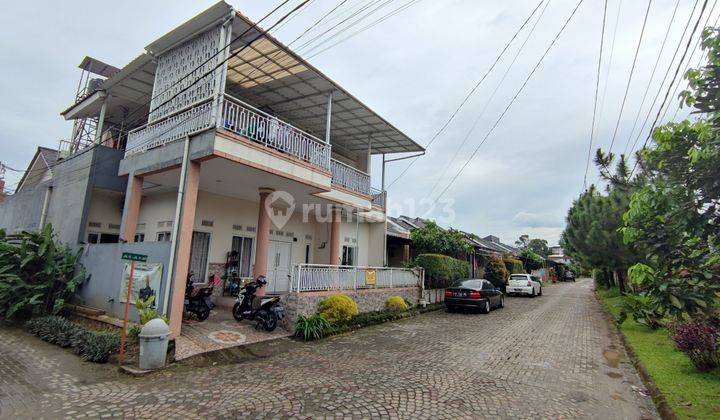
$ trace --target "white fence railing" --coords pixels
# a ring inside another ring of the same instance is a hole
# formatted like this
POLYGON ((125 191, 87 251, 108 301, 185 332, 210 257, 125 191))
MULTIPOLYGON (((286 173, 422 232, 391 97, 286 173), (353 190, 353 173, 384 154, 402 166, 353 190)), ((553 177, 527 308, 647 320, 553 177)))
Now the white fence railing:
POLYGON ((352 191, 368 195, 370 195, 371 186, 370 177, 368 174, 334 159, 332 159, 331 163, 332 183, 348 189, 352 191))
POLYGON ((291 291, 300 292, 338 290, 348 290, 420 286, 424 275, 422 269, 413 269, 389 267, 372 267, 338 266, 315 264, 299 264, 294 266, 291 282, 291 291))
POLYGON ((330 162, 331 146, 327 143, 254 107, 226 94, 223 101, 221 118, 218 122, 218 126, 266 146, 295 157, 327 170, 330 170, 330 162))
POLYGON ((159 146, 182 139, 186 136, 194 134, 209 128, 214 125, 212 109, 214 102, 211 97, 185 110, 144 126, 138 128, 129 132, 127 138, 127 142, 125 154, 126 157, 134 154, 140 153, 159 146))
POLYGON ((384 209, 385 208, 386 198, 386 191, 383 191, 373 188, 371 190, 371 197, 372 197, 371 201, 372 205, 374 205, 380 207, 384 209))

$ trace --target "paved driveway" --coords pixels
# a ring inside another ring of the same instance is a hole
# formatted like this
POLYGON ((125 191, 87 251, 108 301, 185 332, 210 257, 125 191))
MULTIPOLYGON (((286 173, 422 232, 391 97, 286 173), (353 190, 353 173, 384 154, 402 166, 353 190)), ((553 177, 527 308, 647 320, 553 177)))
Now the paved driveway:
POLYGON ((506 308, 487 315, 435 312, 310 344, 299 344, 288 352, 239 364, 198 368, 171 369, 150 377, 136 379, 118 378, 87 384, 74 384, 35 395, 32 409, 7 406, 4 415, 19 414, 40 418, 118 415, 140 417, 324 417, 478 418, 573 418, 632 419, 656 416, 648 399, 637 392, 642 386, 610 331, 592 292, 591 281, 586 280, 573 284, 561 284, 546 288, 541 298, 507 298, 506 308))

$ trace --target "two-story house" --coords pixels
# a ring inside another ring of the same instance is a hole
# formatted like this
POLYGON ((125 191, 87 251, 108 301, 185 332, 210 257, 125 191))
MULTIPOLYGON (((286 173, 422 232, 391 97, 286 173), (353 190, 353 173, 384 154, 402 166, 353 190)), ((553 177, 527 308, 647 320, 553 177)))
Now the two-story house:
POLYGON ((65 119, 74 121, 73 138, 59 150, 59 166, 72 162, 87 177, 99 168, 115 167, 125 190, 99 188, 88 182, 77 211, 81 220, 65 238, 77 236, 78 242, 99 243, 108 238, 124 242, 162 242, 170 248, 166 271, 168 283, 161 292, 170 313, 172 333, 179 333, 185 283, 190 272, 198 282, 213 274, 226 275, 229 264, 241 279, 267 275, 270 293, 322 289, 357 287, 357 268, 351 286, 337 286, 338 278, 327 266, 383 267, 386 249, 385 192, 371 188, 371 159, 372 155, 423 151, 422 147, 306 61, 224 2, 220 2, 146 46, 144 52, 120 69, 87 57, 80 65, 87 77, 74 103, 61 113, 65 119), (120 151, 99 156, 98 150, 120 151))

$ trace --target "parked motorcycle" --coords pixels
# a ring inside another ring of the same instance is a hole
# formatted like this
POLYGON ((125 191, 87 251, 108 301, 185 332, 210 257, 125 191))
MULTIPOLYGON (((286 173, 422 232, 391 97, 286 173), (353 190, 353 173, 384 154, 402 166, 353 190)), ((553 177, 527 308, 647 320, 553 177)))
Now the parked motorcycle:
POLYGON ((184 313, 187 318, 190 313, 194 314, 199 321, 204 321, 209 317, 211 308, 208 304, 209 298, 213 294, 214 284, 206 285, 199 287, 195 286, 192 280, 193 273, 191 272, 188 276, 185 292, 184 309, 184 313))
POLYGON ((280 301, 280 296, 255 296, 257 289, 268 283, 262 275, 255 281, 245 286, 239 293, 235 304, 233 308, 233 317, 238 321, 245 319, 257 321, 256 328, 262 328, 268 332, 272 331, 277 327, 278 323, 284 316, 284 309, 280 301))

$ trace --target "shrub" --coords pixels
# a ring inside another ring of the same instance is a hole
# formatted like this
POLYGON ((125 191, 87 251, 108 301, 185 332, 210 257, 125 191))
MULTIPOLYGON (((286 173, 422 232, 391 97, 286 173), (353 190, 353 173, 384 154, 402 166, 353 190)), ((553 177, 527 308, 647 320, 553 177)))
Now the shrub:
POLYGON ((27 331, 50 343, 65 347, 72 347, 75 353, 79 355, 86 361, 104 363, 112 353, 118 352, 120 345, 120 337, 116 331, 88 331, 81 326, 59 316, 47 316, 29 320, 25 325, 27 331))
POLYGON ((470 267, 468 262, 455 259, 446 255, 436 254, 420 254, 415 258, 414 265, 421 267, 425 270, 425 288, 429 289, 446 288, 450 286, 450 284, 456 280, 469 277, 470 267))
POLYGON ((678 325, 674 328, 672 336, 678 349, 684 352, 690 359, 695 367, 700 371, 707 371, 720 365, 720 330, 705 318, 696 318, 686 323, 678 325))
POLYGON ((137 342, 139 337, 139 333, 141 332, 141 326, 137 325, 132 325, 128 328, 127 333, 127 338, 133 342, 137 342))
POLYGON ((68 347, 72 345, 73 338, 78 334, 83 331, 82 327, 60 316, 44 316, 46 317, 35 318, 25 323, 25 327, 27 331, 39 337, 44 341, 63 347, 68 347))
POLYGON ((83 358, 83 360, 99 363, 106 363, 110 355, 119 351, 120 345, 120 335, 115 331, 89 331, 85 330, 74 337, 72 345, 75 352, 83 358))
POLYGON ((86 277, 82 269, 76 271, 81 251, 74 252, 68 247, 54 241, 52 225, 47 225, 41 232, 24 232, 14 235, 7 235, 0 229, 0 316, 8 318, 20 318, 50 314, 57 314, 64 305, 66 299, 70 297, 86 277))
POLYGON ((319 339, 325 336, 331 328, 331 325, 326 318, 317 314, 307 317, 301 315, 297 320, 295 327, 295 335, 302 338, 306 341, 319 339))
POLYGON ((525 273, 525 269, 521 260, 512 258, 503 258, 503 262, 505 266, 508 273, 512 274, 519 273, 525 273))
POLYGON ((408 311, 409 307, 403 298, 399 296, 392 296, 386 300, 385 305, 386 310, 392 312, 403 312, 408 311))
POLYGON ((623 296, 617 305, 621 309, 616 321, 620 324, 624 323, 629 314, 638 323, 646 326, 652 329, 656 329, 662 326, 663 313, 652 297, 644 295, 627 294, 623 296))
POLYGON ((358 314, 358 308, 356 303, 348 295, 337 294, 324 299, 319 304, 319 314, 332 324, 344 323, 350 320, 354 315, 358 314))
POLYGON ((490 259, 485 268, 485 278, 491 282, 495 287, 504 290, 505 285, 508 277, 508 272, 503 262, 500 258, 495 257, 490 259))
POLYGON ((135 306, 139 316, 141 326, 153 319, 159 318, 164 320, 169 325, 169 321, 165 315, 158 315, 156 308, 152 307, 155 298, 154 294, 145 300, 137 299, 135 303, 135 306))

